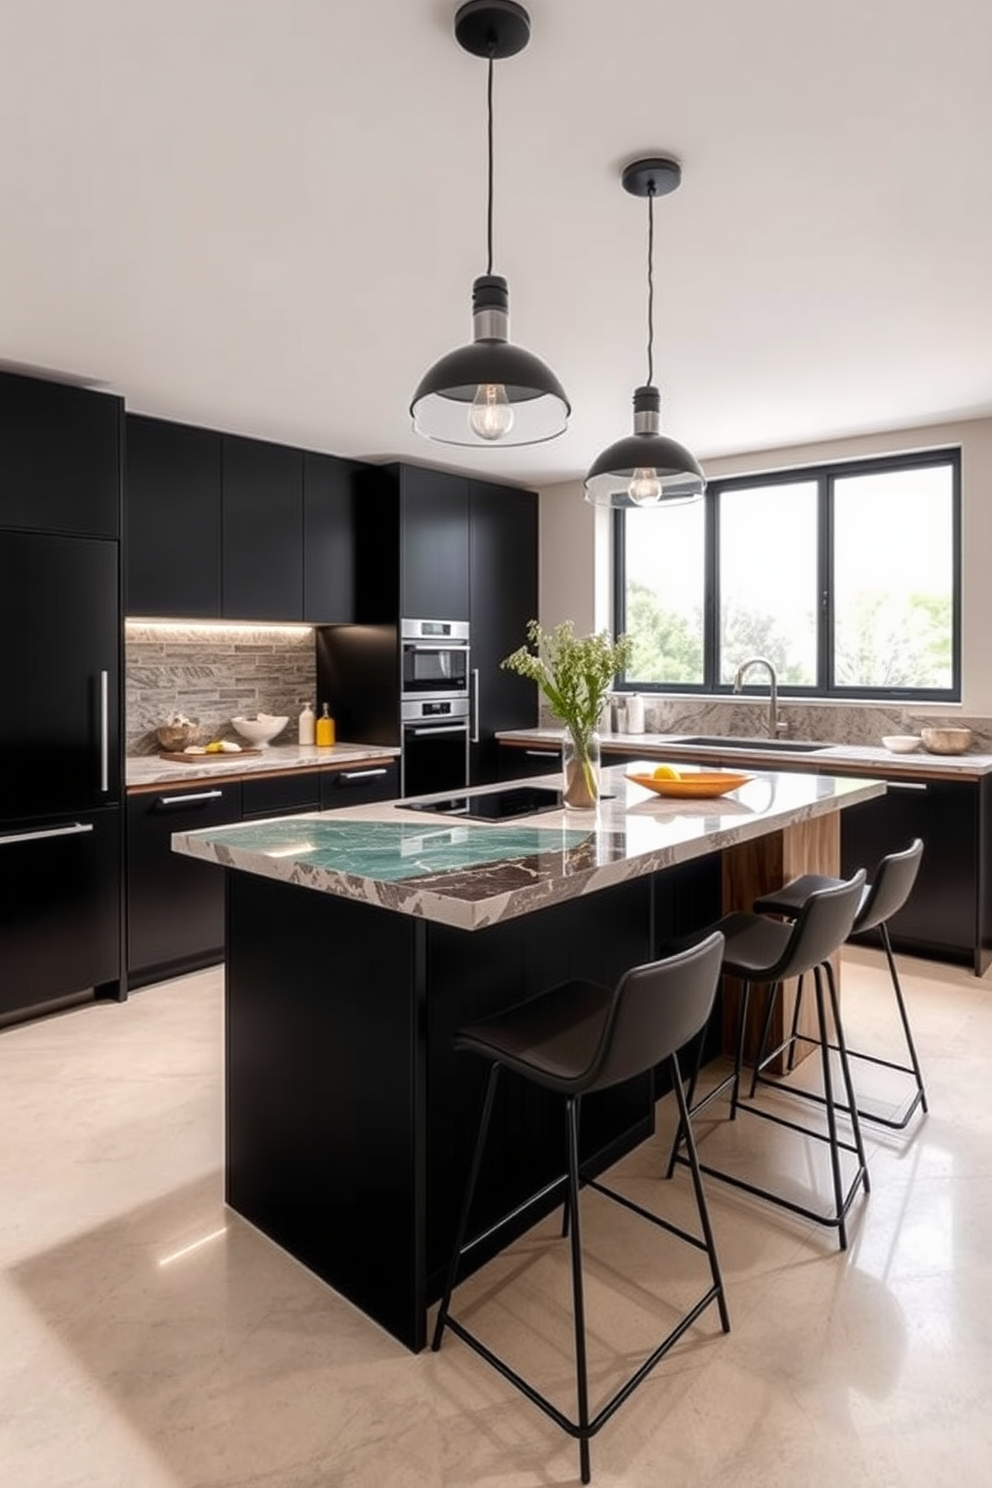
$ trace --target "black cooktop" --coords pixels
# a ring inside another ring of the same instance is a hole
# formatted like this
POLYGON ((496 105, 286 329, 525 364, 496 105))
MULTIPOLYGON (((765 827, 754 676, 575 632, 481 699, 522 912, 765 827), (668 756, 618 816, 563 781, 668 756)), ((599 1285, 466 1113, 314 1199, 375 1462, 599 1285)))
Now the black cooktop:
POLYGON ((562 808, 562 790, 551 786, 523 785, 510 787, 489 793, 466 793, 430 802, 396 802, 397 806, 405 809, 473 820, 501 821, 562 808))

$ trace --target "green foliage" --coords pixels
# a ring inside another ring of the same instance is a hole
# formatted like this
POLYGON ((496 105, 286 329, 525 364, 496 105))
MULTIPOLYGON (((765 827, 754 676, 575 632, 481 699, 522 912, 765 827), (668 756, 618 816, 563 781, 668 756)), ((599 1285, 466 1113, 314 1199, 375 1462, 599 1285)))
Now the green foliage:
POLYGON ((631 655, 633 643, 624 635, 611 642, 608 631, 576 638, 572 621, 563 622, 546 633, 536 620, 530 620, 527 627, 527 635, 532 651, 525 645, 502 660, 501 666, 536 682, 546 697, 555 715, 563 721, 577 740, 583 740, 595 728, 616 674, 625 670, 631 655))

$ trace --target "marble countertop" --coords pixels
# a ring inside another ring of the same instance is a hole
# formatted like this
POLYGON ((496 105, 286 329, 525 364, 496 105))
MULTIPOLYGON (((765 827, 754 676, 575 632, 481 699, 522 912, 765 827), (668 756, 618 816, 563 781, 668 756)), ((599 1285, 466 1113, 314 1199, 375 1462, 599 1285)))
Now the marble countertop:
POLYGON ((127 757, 125 771, 126 785, 128 790, 218 778, 233 779, 252 774, 327 768, 344 768, 365 764, 387 763, 400 755, 400 748, 342 743, 331 747, 288 745, 271 745, 256 754, 232 753, 190 756, 190 764, 165 760, 156 755, 127 757))
POLYGON ((603 771, 604 798, 595 811, 553 811, 500 824, 431 816, 383 803, 174 834, 173 850, 230 868, 353 899, 471 931, 666 868, 869 799, 884 792, 884 782, 800 773, 758 772, 742 787, 718 799, 688 800, 661 797, 626 779, 624 765, 603 771))
MULTIPOLYGON (((752 769, 764 760, 771 766, 785 765, 819 771, 848 766, 863 771, 876 771, 883 776, 932 774, 976 778, 992 771, 992 755, 969 750, 960 755, 936 755, 919 748, 911 753, 894 753, 880 746, 823 743, 814 751, 794 751, 761 747, 749 751, 741 746, 703 746, 686 744, 686 740, 695 736, 682 734, 602 732, 601 737, 602 748, 640 753, 656 762, 664 758, 676 765, 680 757, 697 759, 704 753, 721 759, 745 762, 752 769)), ((503 743, 535 746, 560 746, 561 730, 549 727, 499 732, 496 737, 503 743)))

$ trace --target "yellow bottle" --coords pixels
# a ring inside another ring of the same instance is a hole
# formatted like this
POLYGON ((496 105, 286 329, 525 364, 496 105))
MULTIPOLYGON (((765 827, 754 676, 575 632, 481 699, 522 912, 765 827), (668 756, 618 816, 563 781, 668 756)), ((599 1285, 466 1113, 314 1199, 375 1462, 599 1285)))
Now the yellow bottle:
POLYGON ((335 721, 330 717, 328 704, 324 702, 322 715, 317 719, 315 727, 315 743, 317 747, 332 747, 335 743, 335 721))

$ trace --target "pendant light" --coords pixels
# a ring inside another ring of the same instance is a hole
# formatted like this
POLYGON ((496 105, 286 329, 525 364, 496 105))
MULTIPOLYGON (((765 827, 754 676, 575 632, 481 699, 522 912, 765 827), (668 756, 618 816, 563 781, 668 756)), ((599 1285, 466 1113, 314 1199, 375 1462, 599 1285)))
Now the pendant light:
POLYGON ((571 406, 556 376, 539 358, 509 342, 509 304, 506 278, 493 273, 493 76, 495 60, 514 55, 526 47, 531 33, 528 12, 514 0, 468 0, 455 14, 455 38, 466 52, 488 59, 488 133, 487 272, 473 283, 473 341, 441 358, 425 374, 415 392, 410 408, 415 431, 432 440, 462 446, 517 446, 543 442, 560 436, 566 428, 571 406))
POLYGON ((705 476, 697 460, 682 444, 661 434, 660 394, 653 382, 653 299, 654 198, 675 191, 681 183, 681 166, 674 160, 665 157, 636 160, 625 167, 621 179, 625 191, 648 200, 648 307, 647 384, 636 389, 633 396, 633 434, 609 446, 596 459, 585 478, 585 499, 593 505, 617 508, 638 508, 692 501, 701 497, 705 489, 705 476))

